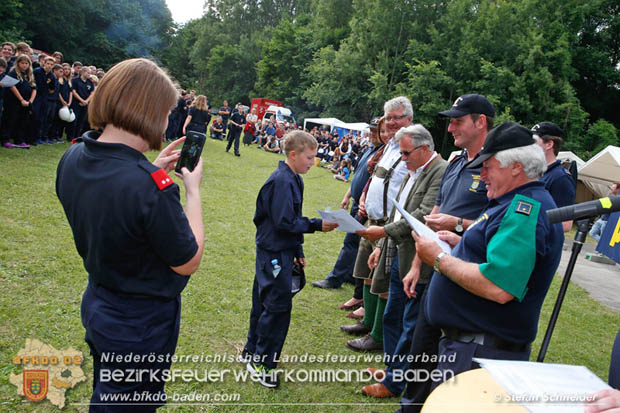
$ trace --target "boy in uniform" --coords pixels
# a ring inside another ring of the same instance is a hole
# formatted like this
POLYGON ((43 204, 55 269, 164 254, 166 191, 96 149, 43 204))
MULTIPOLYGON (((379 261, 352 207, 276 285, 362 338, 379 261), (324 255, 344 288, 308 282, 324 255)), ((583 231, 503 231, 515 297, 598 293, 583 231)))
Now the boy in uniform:
POLYGON ((317 142, 313 136, 303 131, 294 131, 287 134, 284 141, 286 161, 280 161, 277 168, 269 177, 258 194, 255 215, 253 221, 257 228, 256 237, 256 270, 252 295, 252 306, 248 338, 240 359, 247 364, 247 368, 263 386, 273 388, 279 385, 277 373, 272 371, 276 366, 289 328, 292 305, 292 275, 295 262, 303 268, 306 264, 302 246, 304 233, 311 233, 316 231, 329 232, 337 227, 336 223, 325 222, 320 219, 311 219, 302 216, 303 190, 303 182, 299 174, 305 174, 313 166, 317 148, 317 142))

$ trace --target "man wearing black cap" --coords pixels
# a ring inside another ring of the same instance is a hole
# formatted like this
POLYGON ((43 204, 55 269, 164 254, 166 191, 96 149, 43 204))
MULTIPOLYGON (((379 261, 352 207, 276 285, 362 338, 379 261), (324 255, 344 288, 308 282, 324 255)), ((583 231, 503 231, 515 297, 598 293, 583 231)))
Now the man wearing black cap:
MULTIPOLYGON (((488 202, 486 187, 480 176, 480 166, 474 168, 466 167, 467 162, 476 159, 492 126, 495 113, 494 107, 484 96, 477 94, 467 94, 458 98, 449 110, 444 111, 439 114, 450 118, 449 132, 453 135, 456 146, 463 149, 462 153, 453 159, 445 172, 433 210, 425 219, 427 224, 435 231, 443 230, 452 231, 460 234, 477 218, 488 202)), ((421 297, 420 308, 414 332, 410 354, 429 356, 424 358, 416 358, 410 364, 407 370, 422 371, 432 371, 437 367, 433 357, 436 353, 441 331, 430 325, 425 314, 427 291, 421 297)), ((409 381, 402 400, 402 412, 419 412, 430 391, 432 380, 409 381)), ((420 278, 422 261, 416 256, 407 275, 403 280, 403 288, 409 299, 416 296, 416 286, 420 278)))
MULTIPOLYGON (((342 209, 348 209, 352 197, 353 201, 350 213, 357 220, 359 207, 359 201, 365 186, 370 176, 367 170, 367 165, 372 156, 382 145, 381 141, 379 140, 377 127, 380 117, 375 117, 370 122, 370 140, 371 144, 361 157, 357 164, 356 171, 350 186, 341 203, 342 209)), ((355 233, 346 233, 342 248, 333 269, 324 280, 312 282, 312 285, 319 288, 330 289, 340 288, 343 282, 347 281, 355 283, 352 276, 354 266, 360 240, 360 236, 355 233)), ((357 293, 357 301, 361 303, 361 284, 357 293)))
POLYGON ((547 167, 544 155, 533 138, 531 131, 513 122, 505 122, 490 132, 478 157, 468 165, 472 167, 482 166, 481 177, 486 184, 489 205, 461 237, 451 232, 440 232, 438 236, 455 248, 448 255, 432 240, 414 234, 418 254, 425 263, 434 266, 435 273, 428 288, 426 307, 427 317, 432 325, 441 328, 438 369, 449 376, 478 367, 472 357, 512 360, 529 360, 531 342, 535 339, 541 307, 560 260, 564 236, 561 225, 549 223, 545 211, 555 208, 555 203, 539 179, 547 167))
MULTIPOLYGON (((557 156, 561 148, 563 133, 562 129, 554 123, 550 122, 542 122, 537 124, 532 128, 537 144, 543 148, 547 164, 547 170, 541 179, 547 189, 556 203, 557 207, 562 207, 574 204, 576 193, 576 185, 572 177, 562 166, 560 160, 557 160, 557 156)), ((570 230, 572 226, 572 221, 564 221, 563 226, 565 232, 570 230)))

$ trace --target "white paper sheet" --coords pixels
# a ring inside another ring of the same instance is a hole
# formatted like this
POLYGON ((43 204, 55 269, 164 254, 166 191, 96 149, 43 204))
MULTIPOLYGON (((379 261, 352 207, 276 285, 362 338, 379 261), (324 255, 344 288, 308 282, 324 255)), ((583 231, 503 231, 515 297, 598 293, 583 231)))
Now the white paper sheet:
POLYGON ((516 361, 498 360, 475 358, 473 359, 486 369, 505 390, 508 394, 505 402, 520 404, 531 412, 536 413, 583 413, 585 402, 591 400, 591 396, 599 391, 612 388, 584 366, 516 361))
POLYGON ((352 217, 346 210, 342 209, 331 211, 328 208, 324 211, 318 211, 322 219, 329 222, 334 222, 340 225, 336 228, 341 231, 353 233, 360 230, 365 230, 365 227, 352 217))
POLYGON ((443 251, 447 253, 451 253, 451 248, 449 244, 442 240, 440 240, 435 232, 420 221, 418 220, 406 211, 399 202, 392 198, 391 201, 392 203, 406 220, 413 230, 414 230, 419 234, 423 236, 431 239, 437 243, 441 247, 443 251))
POLYGON ((15 86, 15 85, 20 82, 18 80, 14 78, 9 76, 5 76, 1 81, 0 79, 0 86, 3 87, 8 87, 15 86))

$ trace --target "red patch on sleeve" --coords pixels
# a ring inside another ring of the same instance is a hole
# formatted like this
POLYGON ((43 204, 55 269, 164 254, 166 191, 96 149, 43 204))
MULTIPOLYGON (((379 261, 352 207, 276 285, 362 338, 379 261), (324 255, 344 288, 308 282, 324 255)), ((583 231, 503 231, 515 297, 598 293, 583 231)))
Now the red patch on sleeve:
POLYGON ((154 181, 159 189, 162 190, 172 185, 173 181, 169 176, 163 169, 159 169, 151 174, 151 176, 154 181))

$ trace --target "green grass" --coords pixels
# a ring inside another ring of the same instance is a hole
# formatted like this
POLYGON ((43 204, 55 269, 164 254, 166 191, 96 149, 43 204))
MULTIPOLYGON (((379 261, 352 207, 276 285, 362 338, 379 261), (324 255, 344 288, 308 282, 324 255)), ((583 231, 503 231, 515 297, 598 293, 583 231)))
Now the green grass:
MULTIPOLYGON (((83 352, 86 358, 83 368, 89 380, 68 391, 66 411, 86 412, 88 407, 74 404, 87 402, 90 396, 92 365, 80 320, 80 300, 88 279, 75 248, 70 230, 54 190, 56 165, 67 145, 45 145, 28 150, 0 150, 0 292, 0 411, 23 412, 51 412, 60 410, 48 402, 31 403, 16 395, 15 388, 9 381, 9 373, 19 373, 22 369, 12 366, 12 357, 24 346, 26 338, 36 338, 59 349, 73 347, 83 352)), ((242 146, 240 159, 224 152, 225 142, 208 140, 204 152, 204 175, 202 190, 206 243, 202 265, 184 290, 181 331, 177 351, 177 355, 234 355, 244 345, 250 308, 254 263, 254 227, 252 220, 257 191, 282 157, 242 146)), ((173 382, 166 386, 167 393, 239 393, 242 406, 230 404, 170 406, 161 410, 234 412, 241 411, 273 412, 340 411, 352 409, 364 412, 388 412, 396 410, 397 399, 381 400, 368 399, 359 393, 363 383, 285 383, 276 391, 251 383, 237 383, 230 375, 221 382, 173 382), (325 403, 355 404, 355 406, 329 405, 325 403)), ((545 361, 585 365, 606 381, 611 346, 620 322, 620 316, 597 303, 581 287, 571 285, 545 361)), ((349 322, 335 306, 351 297, 352 287, 347 285, 344 289, 327 291, 308 287, 294 299, 292 320, 283 355, 354 354, 343 345, 349 339, 338 327, 349 322)), ((323 168, 312 168, 305 178, 304 214, 317 217, 317 208, 338 207, 347 186, 323 168)), ((305 250, 308 282, 323 279, 333 266, 343 239, 342 232, 306 235, 305 250)), ((363 369, 369 366, 381 367, 381 363, 316 363, 284 362, 279 366, 285 369, 363 369)), ((557 278, 545 303, 533 355, 535 359, 559 286, 557 278)), ((172 367, 198 369, 243 369, 239 363, 178 363, 172 367)))

